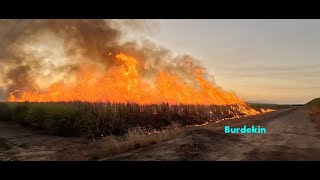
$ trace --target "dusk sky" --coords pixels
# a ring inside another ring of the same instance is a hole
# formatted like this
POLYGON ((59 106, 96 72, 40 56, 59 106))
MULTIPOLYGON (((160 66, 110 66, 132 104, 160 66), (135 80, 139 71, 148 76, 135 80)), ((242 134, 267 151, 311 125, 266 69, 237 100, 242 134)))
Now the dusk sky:
POLYGON ((305 103, 312 99, 320 96, 320 20, 152 20, 159 23, 160 31, 149 36, 156 42, 179 53, 188 53, 199 59, 206 68, 210 74, 214 76, 216 84, 225 89, 233 91, 239 96, 247 101, 251 101, 283 103, 305 103))

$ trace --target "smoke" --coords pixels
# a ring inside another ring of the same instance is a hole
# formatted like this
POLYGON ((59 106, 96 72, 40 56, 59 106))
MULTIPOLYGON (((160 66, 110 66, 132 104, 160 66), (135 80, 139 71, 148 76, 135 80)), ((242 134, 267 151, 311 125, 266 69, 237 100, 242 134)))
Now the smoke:
POLYGON ((7 97, 9 93, 17 89, 19 90, 42 89, 47 87, 56 82, 65 81, 78 71, 83 64, 97 64, 106 69, 110 68, 116 65, 114 61, 115 55, 120 52, 123 52, 139 59, 139 71, 143 77, 151 77, 156 74, 161 70, 166 70, 185 79, 192 79, 193 73, 195 68, 201 67, 200 63, 191 56, 187 55, 182 55, 173 57, 171 51, 149 40, 133 41, 124 41, 126 36, 130 31, 138 32, 142 34, 150 34, 157 33, 159 29, 157 24, 148 20, 0 20, 0 37, 2 40, 0 51, 0 82, 3 82, 3 87, 0 86, 0 101, 7 97))

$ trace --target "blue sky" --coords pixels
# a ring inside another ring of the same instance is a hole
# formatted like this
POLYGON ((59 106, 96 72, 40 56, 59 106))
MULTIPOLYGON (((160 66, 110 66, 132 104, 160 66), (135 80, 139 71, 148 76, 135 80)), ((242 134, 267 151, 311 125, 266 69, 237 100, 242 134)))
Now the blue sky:
POLYGON ((304 103, 316 97, 320 97, 320 20, 152 20, 159 23, 160 30, 149 37, 161 45, 179 53, 185 53, 190 54, 201 60, 202 64, 206 67, 208 72, 214 76, 216 84, 224 89, 233 91, 242 98, 248 101, 262 101, 280 103, 304 103))

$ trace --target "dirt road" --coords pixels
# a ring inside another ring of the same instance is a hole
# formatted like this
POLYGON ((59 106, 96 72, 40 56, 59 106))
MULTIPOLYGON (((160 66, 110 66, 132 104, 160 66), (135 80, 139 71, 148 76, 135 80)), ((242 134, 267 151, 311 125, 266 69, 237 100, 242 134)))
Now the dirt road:
POLYGON ((43 135, 39 134, 39 131, 31 130, 30 128, 26 128, 20 125, 0 121, 0 161, 21 160, 50 160, 52 156, 55 152, 61 151, 73 148, 72 146, 87 142, 86 140, 79 138, 68 138, 53 136, 43 135))
POLYGON ((126 153, 104 160, 320 160, 320 136, 319 129, 316 128, 316 122, 312 121, 306 112, 303 107, 291 109, 282 110, 257 116, 234 120, 228 120, 218 124, 211 125, 204 127, 196 128, 189 133, 184 137, 156 145, 126 153), (267 134, 225 134, 223 129, 224 125, 228 125, 232 127, 243 127, 243 125, 259 125, 267 128, 267 134))

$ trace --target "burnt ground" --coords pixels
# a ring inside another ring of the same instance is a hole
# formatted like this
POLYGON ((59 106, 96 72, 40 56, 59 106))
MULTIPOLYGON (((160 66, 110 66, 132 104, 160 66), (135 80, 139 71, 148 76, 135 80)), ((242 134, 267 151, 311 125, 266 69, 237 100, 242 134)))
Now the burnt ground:
MULTIPOLYGON (((298 108, 286 109, 259 115, 230 120, 226 120, 219 123, 213 123, 206 126, 192 128, 186 135, 160 144, 153 145, 135 150, 108 158, 101 160, 141 160, 145 161, 152 160, 180 160, 184 161, 201 160, 300 160, 320 160, 320 118, 316 115, 310 116, 302 106, 298 108), (223 130, 224 125, 228 125, 232 127, 241 127, 244 125, 259 125, 267 128, 267 134, 225 134, 223 130)), ((29 129, 22 126, 0 121, 0 160, 55 160, 51 158, 58 153, 67 152, 80 146, 85 146, 91 142, 89 140, 80 138, 68 138, 55 136, 41 135, 38 131, 29 129)))
POLYGON ((105 160, 142 160, 146 161, 151 160, 225 160, 313 160, 320 160, 320 131, 316 127, 320 122, 313 120, 302 106, 299 108, 287 109, 256 116, 233 120, 228 120, 219 124, 215 124, 203 127, 196 128, 183 137, 160 144, 118 155, 114 157, 105 160), (241 127, 244 125, 259 125, 267 128, 267 134, 225 134, 223 127, 227 124, 233 127, 241 127))

